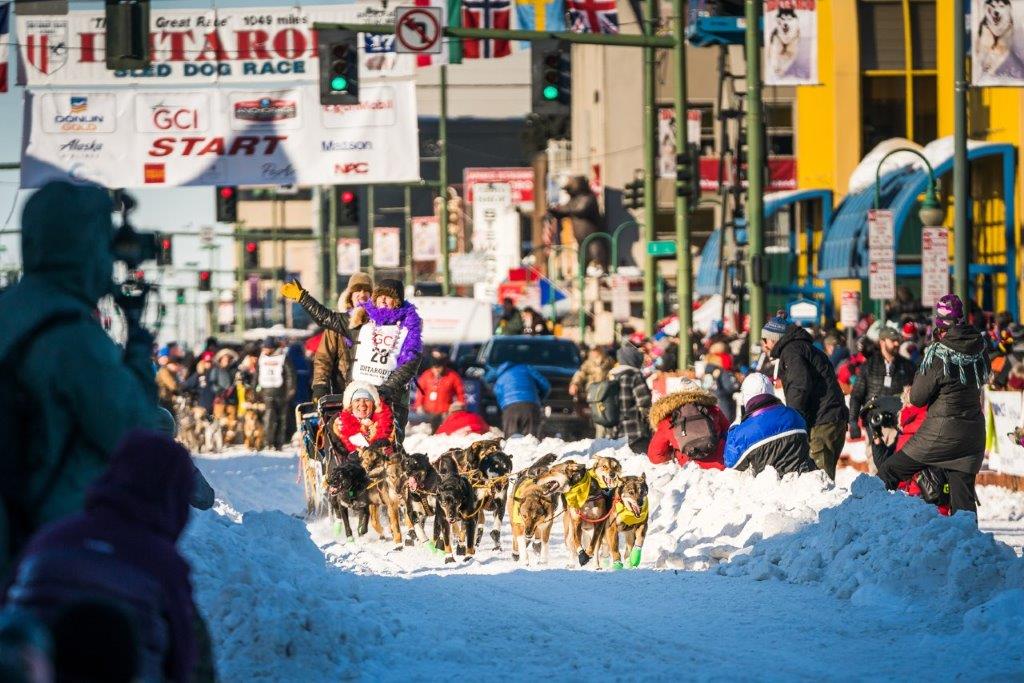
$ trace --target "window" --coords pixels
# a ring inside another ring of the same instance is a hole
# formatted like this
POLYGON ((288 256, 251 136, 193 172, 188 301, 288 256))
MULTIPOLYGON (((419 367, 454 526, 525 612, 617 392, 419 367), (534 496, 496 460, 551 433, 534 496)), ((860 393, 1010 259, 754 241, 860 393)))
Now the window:
POLYGON ((689 110, 695 110, 700 111, 701 116, 700 121, 700 136, 701 156, 715 156, 715 128, 714 105, 710 103, 701 103, 689 102, 687 105, 689 110))
POLYGON ((783 102, 773 103, 769 102, 764 104, 764 114, 766 129, 766 151, 769 156, 792 156, 794 152, 793 109, 791 102, 783 102))
POLYGON ((933 141, 937 134, 937 116, 936 21, 934 0, 860 0, 858 6, 861 77, 862 154, 866 154, 881 141, 893 137, 905 137, 923 145, 933 141))

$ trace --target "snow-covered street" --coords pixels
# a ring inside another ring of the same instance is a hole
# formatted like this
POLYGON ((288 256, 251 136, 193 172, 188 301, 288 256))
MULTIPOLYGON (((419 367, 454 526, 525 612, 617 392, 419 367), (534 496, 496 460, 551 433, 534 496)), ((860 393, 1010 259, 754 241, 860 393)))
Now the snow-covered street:
MULTIPOLYGON (((511 561, 509 526, 503 528, 503 552, 492 552, 486 542, 474 561, 449 565, 422 546, 395 551, 391 544, 365 538, 350 544, 336 538, 327 519, 308 525, 300 518, 304 505, 293 455, 235 452, 196 460, 218 493, 216 509, 195 515, 183 545, 192 565, 197 601, 213 632, 219 671, 224 681, 297 681, 557 678, 563 680, 624 679, 1001 679, 1024 679, 1024 561, 1009 547, 974 529, 968 517, 941 518, 921 502, 886 493, 875 478, 844 476, 835 488, 817 474, 780 480, 770 471, 755 479, 744 473, 656 467, 619 451, 626 474, 646 472, 651 488, 651 527, 640 569, 616 572, 574 568, 562 545, 559 521, 549 566, 525 569, 511 561)), ((1021 545, 1024 494, 982 489, 982 523, 1021 545)), ((523 439, 505 445, 518 470, 547 452, 584 461, 596 453, 611 455, 614 444, 523 439)), ((406 450, 436 455, 467 440, 410 435, 406 450)))

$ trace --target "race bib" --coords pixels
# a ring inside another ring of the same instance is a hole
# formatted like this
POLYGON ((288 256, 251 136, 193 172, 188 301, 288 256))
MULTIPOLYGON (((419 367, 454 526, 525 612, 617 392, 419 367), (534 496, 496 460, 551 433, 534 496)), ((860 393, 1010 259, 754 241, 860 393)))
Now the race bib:
POLYGON ((397 325, 381 326, 367 324, 361 327, 355 361, 353 367, 353 380, 366 382, 379 387, 398 366, 397 357, 407 334, 407 330, 397 325))

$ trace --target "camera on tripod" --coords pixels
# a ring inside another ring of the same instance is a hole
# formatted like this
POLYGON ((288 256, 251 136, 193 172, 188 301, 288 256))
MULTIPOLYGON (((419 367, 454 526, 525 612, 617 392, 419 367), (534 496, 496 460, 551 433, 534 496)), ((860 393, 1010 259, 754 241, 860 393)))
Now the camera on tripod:
POLYGON ((116 261, 123 262, 129 271, 129 279, 133 278, 134 272, 144 261, 156 259, 158 247, 156 234, 151 232, 141 232, 135 229, 130 220, 130 213, 138 206, 136 201, 129 193, 119 189, 112 192, 112 199, 115 210, 121 214, 121 225, 115 233, 111 245, 111 250, 116 261))

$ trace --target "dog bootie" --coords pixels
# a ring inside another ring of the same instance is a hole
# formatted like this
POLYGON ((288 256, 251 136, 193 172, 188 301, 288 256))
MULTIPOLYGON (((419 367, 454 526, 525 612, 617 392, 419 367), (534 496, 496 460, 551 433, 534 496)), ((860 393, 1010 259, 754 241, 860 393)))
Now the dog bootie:
POLYGON ((578 560, 581 567, 586 565, 590 560, 591 558, 584 550, 580 549, 578 555, 578 560))
POLYGON ((340 521, 333 523, 332 529, 335 536, 340 537, 342 534, 342 523, 340 521))
POLYGON ((630 551, 629 562, 629 566, 635 568, 640 564, 641 558, 641 548, 635 547, 630 551))
POLYGON ((624 564, 620 561, 615 561, 612 565, 612 569, 616 571, 624 569, 624 564))

